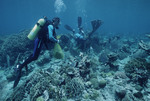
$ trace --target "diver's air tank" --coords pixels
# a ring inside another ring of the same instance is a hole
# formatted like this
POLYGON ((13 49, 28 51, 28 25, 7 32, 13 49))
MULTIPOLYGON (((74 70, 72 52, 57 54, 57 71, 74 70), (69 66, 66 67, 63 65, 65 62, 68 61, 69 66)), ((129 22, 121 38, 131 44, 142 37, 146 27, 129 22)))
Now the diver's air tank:
POLYGON ((46 22, 47 21, 43 18, 39 19, 38 21, 30 32, 27 37, 31 40, 34 40, 37 36, 42 27, 42 25, 43 27, 46 22))

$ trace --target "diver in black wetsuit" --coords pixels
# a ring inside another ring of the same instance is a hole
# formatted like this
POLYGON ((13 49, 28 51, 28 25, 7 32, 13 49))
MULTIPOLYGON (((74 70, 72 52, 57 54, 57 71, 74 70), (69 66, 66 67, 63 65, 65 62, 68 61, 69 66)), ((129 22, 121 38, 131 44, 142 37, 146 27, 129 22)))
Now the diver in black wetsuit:
POLYGON ((26 70, 28 70, 27 65, 31 62, 37 59, 38 59, 39 55, 41 51, 41 49, 44 43, 47 49, 48 48, 47 45, 48 41, 49 42, 59 43, 59 40, 56 39, 56 36, 55 29, 58 29, 58 26, 60 22, 60 19, 57 17, 56 17, 52 19, 52 21, 47 20, 47 17, 46 19, 45 17, 46 23, 42 28, 39 33, 37 38, 35 40, 34 45, 34 49, 33 54, 30 55, 28 59, 23 62, 22 64, 16 66, 18 67, 14 68, 16 69, 17 74, 13 87, 16 87, 18 84, 21 77, 21 72, 23 67, 26 67, 26 70))

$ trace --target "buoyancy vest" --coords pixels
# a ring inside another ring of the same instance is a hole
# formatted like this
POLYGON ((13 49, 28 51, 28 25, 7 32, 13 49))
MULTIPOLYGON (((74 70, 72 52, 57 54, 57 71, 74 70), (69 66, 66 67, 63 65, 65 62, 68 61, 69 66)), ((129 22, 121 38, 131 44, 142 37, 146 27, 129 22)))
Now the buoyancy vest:
MULTIPOLYGON (((52 23, 52 22, 48 20, 44 25, 40 31, 39 30, 38 38, 42 39, 44 42, 49 42, 50 40, 49 39, 49 35, 48 26, 53 24, 52 23)), ((55 39, 56 37, 56 35, 55 28, 53 28, 53 32, 52 33, 54 37, 55 39)))

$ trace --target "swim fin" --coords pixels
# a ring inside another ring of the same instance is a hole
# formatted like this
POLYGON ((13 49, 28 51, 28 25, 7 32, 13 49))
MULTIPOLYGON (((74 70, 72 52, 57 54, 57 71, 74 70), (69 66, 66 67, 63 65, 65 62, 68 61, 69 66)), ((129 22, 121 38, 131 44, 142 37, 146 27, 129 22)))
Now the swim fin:
POLYGON ((74 33, 75 33, 74 29, 73 29, 68 25, 63 26, 68 30, 73 32, 74 33))
POLYGON ((102 21, 100 20, 93 20, 92 22, 91 20, 92 30, 89 35, 90 38, 92 34, 102 25, 102 21))
POLYGON ((92 26, 93 30, 92 31, 94 32, 99 28, 102 23, 102 21, 100 20, 93 20, 95 21, 91 21, 92 26))
POLYGON ((80 17, 78 17, 78 28, 81 28, 82 20, 82 18, 80 17))
POLYGON ((16 77, 13 87, 14 88, 18 85, 19 81, 20 81, 22 68, 21 69, 20 65, 17 71, 16 77))

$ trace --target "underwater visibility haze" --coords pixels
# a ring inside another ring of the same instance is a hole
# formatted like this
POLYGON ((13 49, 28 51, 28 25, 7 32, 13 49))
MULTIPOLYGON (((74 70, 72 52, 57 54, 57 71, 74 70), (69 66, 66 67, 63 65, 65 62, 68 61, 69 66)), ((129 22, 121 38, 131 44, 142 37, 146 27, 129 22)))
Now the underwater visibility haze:
POLYGON ((82 16, 84 21, 84 25, 88 28, 90 28, 91 27, 89 23, 91 20, 99 18, 99 19, 103 20, 104 24, 103 26, 103 30, 109 32, 149 32, 150 20, 150 15, 149 11, 150 7, 150 1, 148 0, 93 0, 62 0, 43 0, 45 1, 37 0, 8 0, 1 0, 0 3, 0 14, 1 12, 0 21, 1 21, 0 28, 0 34, 11 33, 15 33, 23 29, 31 28, 38 19, 44 16, 51 18, 54 16, 59 16, 62 20, 62 25, 66 23, 67 23, 75 27, 77 23, 76 20, 78 16, 82 16))
POLYGON ((150 0, 0 0, 0 76, 0 101, 150 101, 150 10, 150 0))

